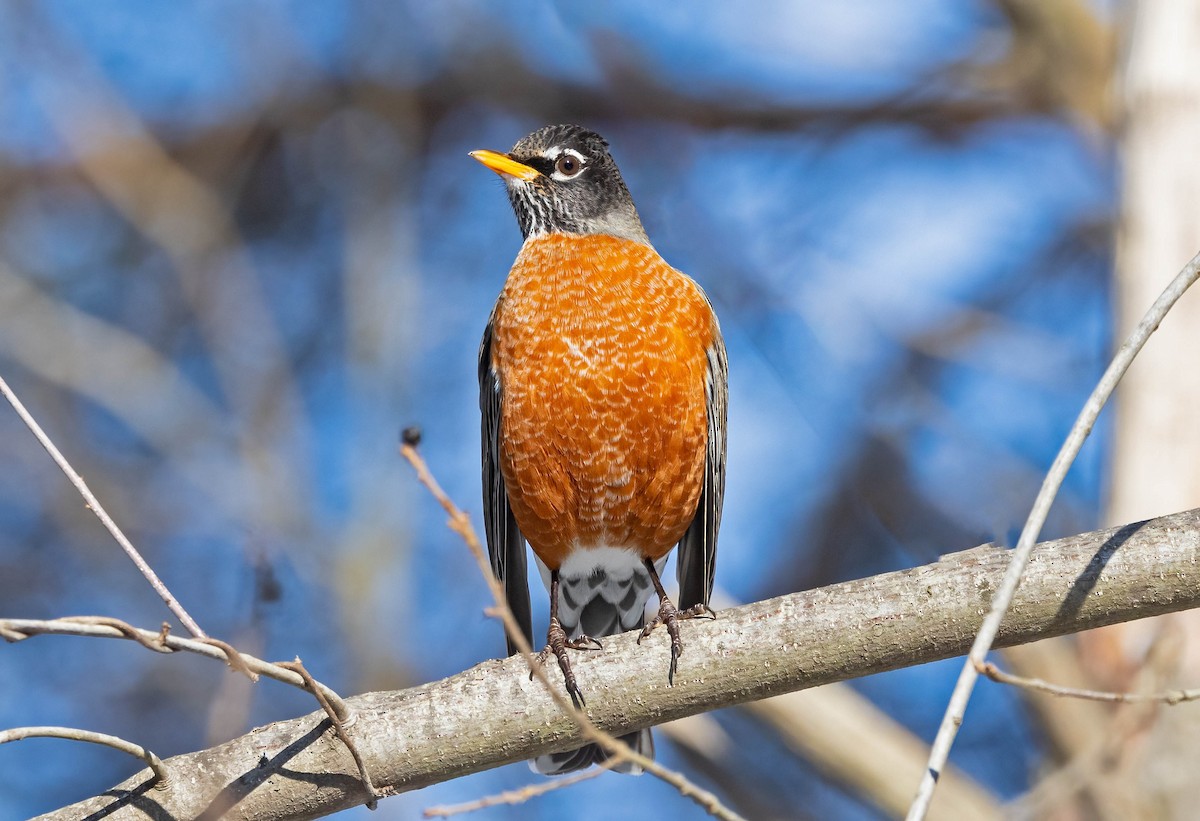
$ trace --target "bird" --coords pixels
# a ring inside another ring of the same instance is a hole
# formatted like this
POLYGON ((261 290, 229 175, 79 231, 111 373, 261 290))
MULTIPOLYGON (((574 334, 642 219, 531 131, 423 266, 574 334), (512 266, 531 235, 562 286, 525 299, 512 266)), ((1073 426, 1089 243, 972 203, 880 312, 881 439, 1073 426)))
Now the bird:
MULTIPOLYGON (((524 240, 489 318, 479 349, 483 506, 490 563, 519 626, 534 647, 525 542, 532 550, 550 596, 550 623, 539 663, 555 656, 574 705, 585 705, 567 650, 601 650, 600 638, 640 628, 638 644, 661 624, 671 640, 668 683, 673 686, 683 645, 679 622, 693 617, 716 617, 709 607, 725 484, 728 356, 711 300, 693 279, 669 265, 652 246, 605 138, 582 126, 567 124, 542 127, 517 142, 509 153, 475 150, 469 155, 502 178, 524 240), (677 545, 678 602, 673 604, 660 580, 668 555, 677 545), (646 605, 652 592, 659 598, 655 617, 645 624, 646 605)), ((530 763, 535 771, 553 776, 606 761, 607 751, 591 743, 576 750, 539 756, 530 763)), ((623 740, 647 757, 654 757, 649 729, 624 734, 623 740)), ((625 761, 614 769, 637 774, 642 768, 625 761)), ((509 637, 508 653, 518 651, 509 637)))

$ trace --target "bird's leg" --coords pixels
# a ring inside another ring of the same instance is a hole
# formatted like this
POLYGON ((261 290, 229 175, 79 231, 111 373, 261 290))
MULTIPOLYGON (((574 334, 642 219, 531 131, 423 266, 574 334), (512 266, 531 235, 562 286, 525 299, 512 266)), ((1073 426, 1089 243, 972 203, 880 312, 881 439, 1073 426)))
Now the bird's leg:
MULTIPOLYGON (((536 661, 543 665, 551 653, 555 656, 564 677, 565 687, 577 709, 585 705, 585 701, 578 687, 567 653, 567 649, 588 650, 602 649, 600 642, 586 635, 582 635, 572 640, 568 640, 566 633, 558 619, 558 613, 560 578, 558 570, 552 570, 550 586, 550 622, 547 637, 547 645, 538 653, 536 661)), ((532 671, 529 678, 533 678, 532 671)))
POLYGON ((679 621, 697 617, 716 618, 715 612, 705 604, 701 603, 681 611, 671 601, 664 589, 652 559, 645 559, 644 563, 648 571, 650 578, 659 597, 659 607, 656 617, 644 627, 637 640, 638 644, 660 624, 666 626, 671 642, 671 659, 668 677, 669 684, 673 686, 674 677, 677 670, 677 661, 683 650, 683 645, 680 634, 679 621))

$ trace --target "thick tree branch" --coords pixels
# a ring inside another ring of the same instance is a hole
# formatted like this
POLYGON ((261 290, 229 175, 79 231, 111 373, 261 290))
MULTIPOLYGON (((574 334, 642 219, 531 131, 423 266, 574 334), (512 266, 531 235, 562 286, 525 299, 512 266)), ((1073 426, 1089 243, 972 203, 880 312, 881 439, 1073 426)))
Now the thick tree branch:
MULTIPOLYGON (((946 556, 934 564, 793 594, 724 611, 712 622, 690 622, 684 627, 686 647, 674 688, 666 686, 666 645, 654 638, 637 648, 632 633, 607 640, 603 652, 578 656, 575 663, 589 695, 588 712, 602 729, 626 731, 741 702, 966 653, 1008 562, 1008 550, 986 546, 946 556)), ((358 720, 349 728, 382 795, 400 792, 578 744, 580 730, 529 677, 522 658, 488 661, 456 676, 409 690, 366 694, 349 700, 358 720)), ((108 809, 118 819, 153 817, 314 818, 367 800, 353 762, 320 713, 257 729, 224 745, 167 760, 168 768, 183 775, 166 790, 151 792, 149 771, 141 772, 112 791, 43 817, 72 820, 108 809)), ((1200 605, 1200 509, 1038 545, 996 643, 1005 646, 1200 605)))

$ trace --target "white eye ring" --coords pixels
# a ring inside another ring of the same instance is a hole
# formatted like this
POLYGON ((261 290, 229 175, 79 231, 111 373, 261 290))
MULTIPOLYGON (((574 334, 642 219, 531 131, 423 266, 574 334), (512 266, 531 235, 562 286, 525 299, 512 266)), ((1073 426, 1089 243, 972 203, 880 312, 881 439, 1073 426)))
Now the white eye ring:
POLYGON ((552 156, 548 156, 554 163, 554 169, 550 177, 557 181, 567 181, 578 177, 586 167, 586 160, 583 155, 572 149, 562 149, 554 151, 552 156))

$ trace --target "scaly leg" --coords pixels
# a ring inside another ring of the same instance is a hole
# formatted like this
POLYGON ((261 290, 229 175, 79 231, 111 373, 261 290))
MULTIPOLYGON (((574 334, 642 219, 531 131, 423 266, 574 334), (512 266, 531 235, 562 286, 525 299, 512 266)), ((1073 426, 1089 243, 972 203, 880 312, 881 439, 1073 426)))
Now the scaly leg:
POLYGON ((655 627, 661 624, 666 626, 671 642, 671 659, 668 678, 669 684, 673 686, 674 677, 677 670, 677 661, 683 650, 683 645, 680 635, 679 621, 697 617, 716 618, 715 612, 705 604, 697 604, 683 611, 678 610, 667 596, 652 560, 647 558, 644 562, 660 600, 658 612, 654 619, 644 627, 637 641, 639 643, 652 632, 655 627))
MULTIPOLYGON (((536 661, 543 665, 551 653, 555 656, 564 677, 565 687, 575 706, 579 709, 585 705, 585 701, 576 681, 567 653, 567 649, 584 650, 598 650, 603 648, 600 642, 585 634, 569 641, 558 619, 558 614, 560 579, 558 570, 551 570, 550 593, 550 621, 547 638, 547 645, 537 654, 536 661)), ((532 671, 529 678, 533 678, 532 671)))

